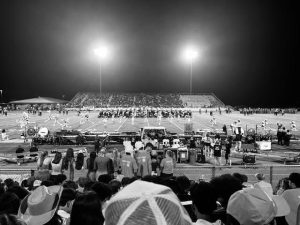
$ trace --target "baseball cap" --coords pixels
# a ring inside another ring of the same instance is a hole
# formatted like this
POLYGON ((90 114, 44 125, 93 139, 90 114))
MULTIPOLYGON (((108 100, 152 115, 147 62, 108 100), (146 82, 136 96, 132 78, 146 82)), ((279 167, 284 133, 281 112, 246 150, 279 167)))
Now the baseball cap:
POLYGON ((191 225, 192 223, 188 213, 187 213, 177 197, 171 189, 165 186, 156 184, 149 182, 137 180, 125 187, 107 202, 107 206, 105 210, 106 225, 153 225, 191 225))
POLYGON ((275 216, 276 217, 288 215, 290 211, 290 208, 286 201, 280 196, 269 196, 262 190, 258 188, 246 188, 236 192, 231 196, 229 200, 227 209, 227 213, 234 217, 241 225, 261 225, 266 224, 273 220, 275 216))

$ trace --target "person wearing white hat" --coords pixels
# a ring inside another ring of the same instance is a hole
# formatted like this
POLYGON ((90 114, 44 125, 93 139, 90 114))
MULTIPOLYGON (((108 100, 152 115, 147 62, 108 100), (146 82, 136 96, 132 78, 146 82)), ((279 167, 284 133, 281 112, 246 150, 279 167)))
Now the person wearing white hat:
POLYGON ((108 225, 177 225, 191 225, 192 223, 188 214, 180 202, 178 198, 170 188, 165 186, 138 180, 126 186, 107 202, 107 206, 105 210, 105 224, 108 225))
POLYGON ((255 189, 256 188, 259 188, 263 190, 267 195, 268 193, 268 196, 272 196, 273 194, 273 189, 271 184, 265 181, 265 177, 264 174, 260 173, 256 173, 255 176, 257 178, 258 182, 254 184, 255 189))
MULTIPOLYGON (((63 188, 60 186, 52 186, 48 187, 44 186, 41 186, 36 189, 30 194, 24 198, 20 205, 18 213, 18 217, 26 222, 27 225, 43 225, 47 223, 52 220, 59 220, 59 216, 56 216, 59 203, 63 188)), ((50 223, 53 224, 59 224, 57 223, 50 223)))
POLYGON ((287 221, 289 225, 296 224, 296 225, 300 224, 300 173, 291 173, 289 176, 289 185, 291 189, 283 191, 282 197, 286 200, 289 205, 291 209, 291 212, 287 215, 285 216, 285 220, 287 221))
POLYGON ((256 188, 246 188, 232 194, 229 200, 227 208, 228 220, 226 224, 229 225, 237 224, 244 225, 263 225, 268 224, 273 221, 275 217, 281 217, 290 214, 290 208, 286 201, 281 196, 277 196, 273 195, 272 197, 268 196, 262 189, 256 188))

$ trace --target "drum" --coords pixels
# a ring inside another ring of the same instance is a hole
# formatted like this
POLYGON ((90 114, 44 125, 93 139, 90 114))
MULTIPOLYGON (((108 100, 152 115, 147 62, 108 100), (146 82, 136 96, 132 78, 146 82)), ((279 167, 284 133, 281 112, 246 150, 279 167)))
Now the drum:
POLYGON ((43 138, 47 136, 49 132, 48 129, 49 128, 44 127, 42 129, 41 127, 39 131, 38 132, 39 136, 43 138))
POLYGON ((27 129, 27 134, 30 136, 34 136, 36 134, 36 130, 32 127, 31 127, 27 129))

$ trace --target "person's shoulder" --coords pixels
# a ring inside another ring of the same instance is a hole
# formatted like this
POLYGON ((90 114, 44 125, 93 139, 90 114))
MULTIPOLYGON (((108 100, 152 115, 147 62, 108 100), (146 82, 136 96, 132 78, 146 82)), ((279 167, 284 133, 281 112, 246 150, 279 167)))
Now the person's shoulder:
POLYGON ((283 196, 298 196, 300 193, 300 188, 297 188, 293 189, 289 189, 284 191, 282 195, 283 196))

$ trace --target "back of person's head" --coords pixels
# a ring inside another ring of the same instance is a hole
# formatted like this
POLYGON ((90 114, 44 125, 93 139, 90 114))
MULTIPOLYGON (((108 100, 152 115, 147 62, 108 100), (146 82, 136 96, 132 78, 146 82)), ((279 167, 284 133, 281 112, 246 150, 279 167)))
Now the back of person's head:
POLYGON ((76 182, 68 180, 69 181, 65 181, 63 185, 64 188, 70 188, 76 190, 78 188, 78 184, 77 186, 76 182))
POLYGON ((168 156, 172 158, 173 156, 173 152, 171 150, 167 150, 166 152, 166 156, 168 156))
POLYGON ((163 180, 161 183, 161 184, 166 186, 170 188, 176 195, 179 195, 181 193, 181 189, 178 183, 175 179, 165 179, 167 180, 163 180))
POLYGON ((67 202, 74 200, 76 196, 76 191, 74 189, 68 188, 64 188, 62 192, 62 193, 59 204, 61 206, 65 206, 67 202))
POLYGON ((211 215, 213 212, 217 207, 217 194, 212 184, 211 184, 207 182, 201 182, 199 183, 195 183, 191 188, 191 195, 193 203, 196 207, 197 211, 201 214, 206 215, 211 215))
POLYGON ((89 161, 89 168, 87 169, 92 170, 94 169, 94 163, 95 159, 97 156, 95 151, 92 151, 90 154, 90 158, 88 159, 89 161))
POLYGON ((11 187, 6 191, 9 192, 16 194, 19 198, 21 200, 23 200, 29 193, 26 189, 20 186, 15 186, 11 187))
POLYGON ((94 181, 89 181, 85 183, 84 188, 84 192, 89 191, 93 190, 92 189, 91 186, 92 188, 93 184, 97 183, 94 181))
POLYGON ((67 178, 65 174, 58 174, 56 180, 57 183, 54 185, 62 184, 67 178))
POLYGON ((108 174, 102 174, 104 175, 100 175, 98 178, 98 182, 101 182, 107 184, 112 180, 112 176, 108 174))
POLYGON ((28 188, 29 187, 28 182, 28 180, 26 179, 21 182, 21 187, 28 188))
POLYGON ((84 188, 86 183, 90 180, 86 177, 79 177, 76 183, 80 186, 78 187, 84 188))
POLYGON ((103 202, 109 199, 112 195, 112 191, 109 185, 104 183, 99 182, 95 182, 91 187, 92 190, 97 193, 97 195, 101 202, 103 202))
POLYGON ((19 197, 15 194, 10 192, 6 192, 0 196, 0 214, 3 213, 12 214, 17 215, 18 214, 18 210, 20 205, 20 201, 19 197))
POLYGON ((185 192, 189 190, 191 186, 191 183, 189 179, 187 178, 189 177, 183 176, 178 176, 177 178, 176 176, 176 180, 178 183, 179 187, 180 187, 182 192, 185 192))
POLYGON ((5 190, 4 183, 1 183, 0 181, 0 197, 4 192, 5 194, 5 190))
POLYGON ((289 178, 290 182, 294 184, 295 187, 292 188, 300 188, 300 173, 291 173, 289 176, 289 178))
POLYGON ((112 179, 109 183, 109 185, 112 191, 112 195, 116 194, 120 189, 122 185, 120 181, 115 179, 113 181, 112 179))
POLYGON ((233 173, 232 176, 238 179, 241 183, 242 185, 243 183, 248 181, 248 177, 246 175, 238 173, 233 173))
POLYGON ((98 200, 97 195, 95 192, 89 191, 91 192, 86 192, 78 195, 75 199, 72 209, 70 219, 70 225, 80 225, 84 224, 89 225, 100 225, 104 223, 104 219, 101 208, 101 203, 99 199, 98 200))
POLYGON ((90 157, 91 159, 95 159, 96 157, 97 156, 95 151, 91 151, 93 152, 90 152, 90 157))
POLYGON ((13 184, 15 184, 13 180, 14 179, 8 178, 4 180, 4 183, 7 188, 9 188, 13 186, 15 185, 13 184))
POLYGON ((74 150, 72 148, 68 148, 66 152, 66 157, 69 161, 71 158, 74 158, 74 150))
POLYGON ((84 164, 84 154, 81 152, 80 151, 77 155, 76 159, 75 168, 75 169, 80 170, 81 170, 84 164))
POLYGON ((0 225, 26 225, 26 224, 23 220, 19 219, 16 215, 10 214, 0 214, 0 225))
POLYGON ((128 177, 123 177, 121 181, 122 187, 124 187, 128 185, 129 183, 130 185, 130 178, 128 177))
POLYGON ((255 176, 259 182, 260 181, 261 181, 265 179, 265 178, 264 174, 260 173, 256 173, 255 176))
POLYGON ((47 187, 55 185, 53 184, 55 183, 51 180, 45 180, 41 182, 41 185, 43 185, 47 187))
POLYGON ((59 163, 62 158, 62 153, 60 152, 56 152, 53 160, 52 163, 56 164, 60 164, 59 163))
POLYGON ((161 180, 159 176, 145 175, 147 176, 142 177, 141 180, 154 183, 159 184, 161 183, 161 180))
POLYGON ((213 186, 216 191, 218 198, 220 201, 222 205, 222 206, 226 208, 227 206, 228 201, 231 195, 237 191, 242 189, 243 187, 239 179, 236 178, 230 174, 223 174, 223 175, 213 178, 210 182, 213 186))

